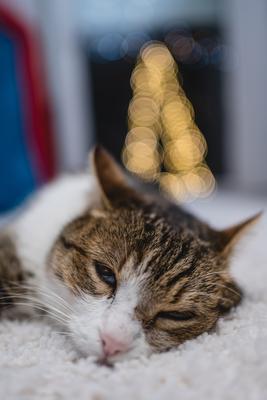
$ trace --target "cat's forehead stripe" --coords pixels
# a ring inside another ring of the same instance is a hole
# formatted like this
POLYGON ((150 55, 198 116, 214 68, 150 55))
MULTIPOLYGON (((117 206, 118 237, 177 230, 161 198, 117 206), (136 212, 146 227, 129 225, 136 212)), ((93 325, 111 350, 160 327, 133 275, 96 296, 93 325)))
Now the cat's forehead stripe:
POLYGON ((137 273, 140 274, 145 274, 148 270, 149 265, 151 265, 151 262, 154 258, 157 253, 157 249, 153 249, 146 253, 145 253, 143 257, 138 264, 137 269, 137 273))
POLYGON ((196 268, 196 264, 194 263, 192 263, 187 266, 189 267, 185 269, 181 271, 180 271, 176 274, 172 275, 169 280, 167 280, 165 287, 169 289, 174 286, 175 286, 177 282, 178 282, 183 278, 188 278, 192 275, 196 268))
POLYGON ((185 265, 189 265, 185 262, 189 262, 192 260, 193 252, 190 245, 190 241, 185 241, 180 243, 180 244, 173 241, 166 241, 164 242, 160 242, 157 248, 155 248, 151 256, 146 265, 146 271, 150 270, 154 272, 154 278, 157 280, 166 274, 167 271, 176 270, 180 269, 185 265), (153 267, 157 266, 161 266, 155 269, 153 267))

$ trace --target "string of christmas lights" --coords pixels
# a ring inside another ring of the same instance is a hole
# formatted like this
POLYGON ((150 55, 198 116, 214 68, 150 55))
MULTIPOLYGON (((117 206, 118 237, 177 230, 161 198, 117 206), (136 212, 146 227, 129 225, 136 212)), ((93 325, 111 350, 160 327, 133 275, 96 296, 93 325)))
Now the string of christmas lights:
POLYGON ((179 73, 177 65, 167 47, 162 42, 151 42, 141 49, 136 65, 131 77, 131 85, 133 92, 133 97, 129 105, 128 114, 129 131, 126 137, 122 155, 123 162, 128 170, 146 180, 158 182, 161 189, 177 201, 189 201, 198 197, 207 197, 215 188, 215 179, 205 161, 207 150, 207 144, 195 121, 193 108, 186 96, 177 77, 179 73))

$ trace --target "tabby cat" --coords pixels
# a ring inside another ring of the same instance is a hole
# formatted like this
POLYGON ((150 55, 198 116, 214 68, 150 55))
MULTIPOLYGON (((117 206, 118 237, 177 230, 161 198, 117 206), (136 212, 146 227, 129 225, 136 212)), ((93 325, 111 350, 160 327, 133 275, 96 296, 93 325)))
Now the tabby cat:
POLYGON ((129 184, 124 173, 109 154, 99 146, 92 153, 94 173, 62 178, 46 187, 29 206, 0 236, 0 269, 1 307, 11 311, 13 306, 42 312, 59 324, 62 332, 69 336, 78 350, 85 355, 93 356, 97 360, 111 362, 168 350, 213 328, 219 317, 239 303, 242 296, 240 288, 232 278, 229 269, 229 260, 235 243, 243 231, 258 219, 258 215, 226 230, 218 231, 171 202, 161 197, 141 192, 129 184))

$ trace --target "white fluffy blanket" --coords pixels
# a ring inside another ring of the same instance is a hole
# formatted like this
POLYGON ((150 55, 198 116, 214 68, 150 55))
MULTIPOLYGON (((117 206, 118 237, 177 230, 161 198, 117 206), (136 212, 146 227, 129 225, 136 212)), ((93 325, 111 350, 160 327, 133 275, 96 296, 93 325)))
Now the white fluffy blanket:
MULTIPOLYGON (((67 400, 100 400, 109 399, 138 400, 161 399, 202 400, 213 399, 236 400, 240 399, 261 400, 267 399, 267 217, 264 215, 261 222, 240 245, 232 265, 233 272, 245 290, 246 296, 242 305, 219 323, 215 333, 205 334, 181 346, 178 350, 164 354, 153 356, 149 359, 143 359, 117 364, 113 369, 96 365, 89 359, 79 359, 67 339, 59 335, 42 321, 0 321, 0 400, 62 399, 67 400)), ((226 194, 221 194, 191 207, 218 227, 236 222, 266 207, 267 202, 246 199, 226 194)))

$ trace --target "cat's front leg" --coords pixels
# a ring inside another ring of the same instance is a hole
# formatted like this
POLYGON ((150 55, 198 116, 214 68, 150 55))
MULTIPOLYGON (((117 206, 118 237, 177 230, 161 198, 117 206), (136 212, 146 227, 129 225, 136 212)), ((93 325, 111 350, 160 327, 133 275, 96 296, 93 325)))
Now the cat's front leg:
POLYGON ((25 272, 23 270, 22 264, 17 254, 15 245, 11 237, 8 233, 1 233, 0 236, 0 315, 5 309, 15 308, 11 306, 13 306, 17 303, 22 302, 21 298, 22 299, 25 293, 25 289, 24 285, 26 280, 25 272))

